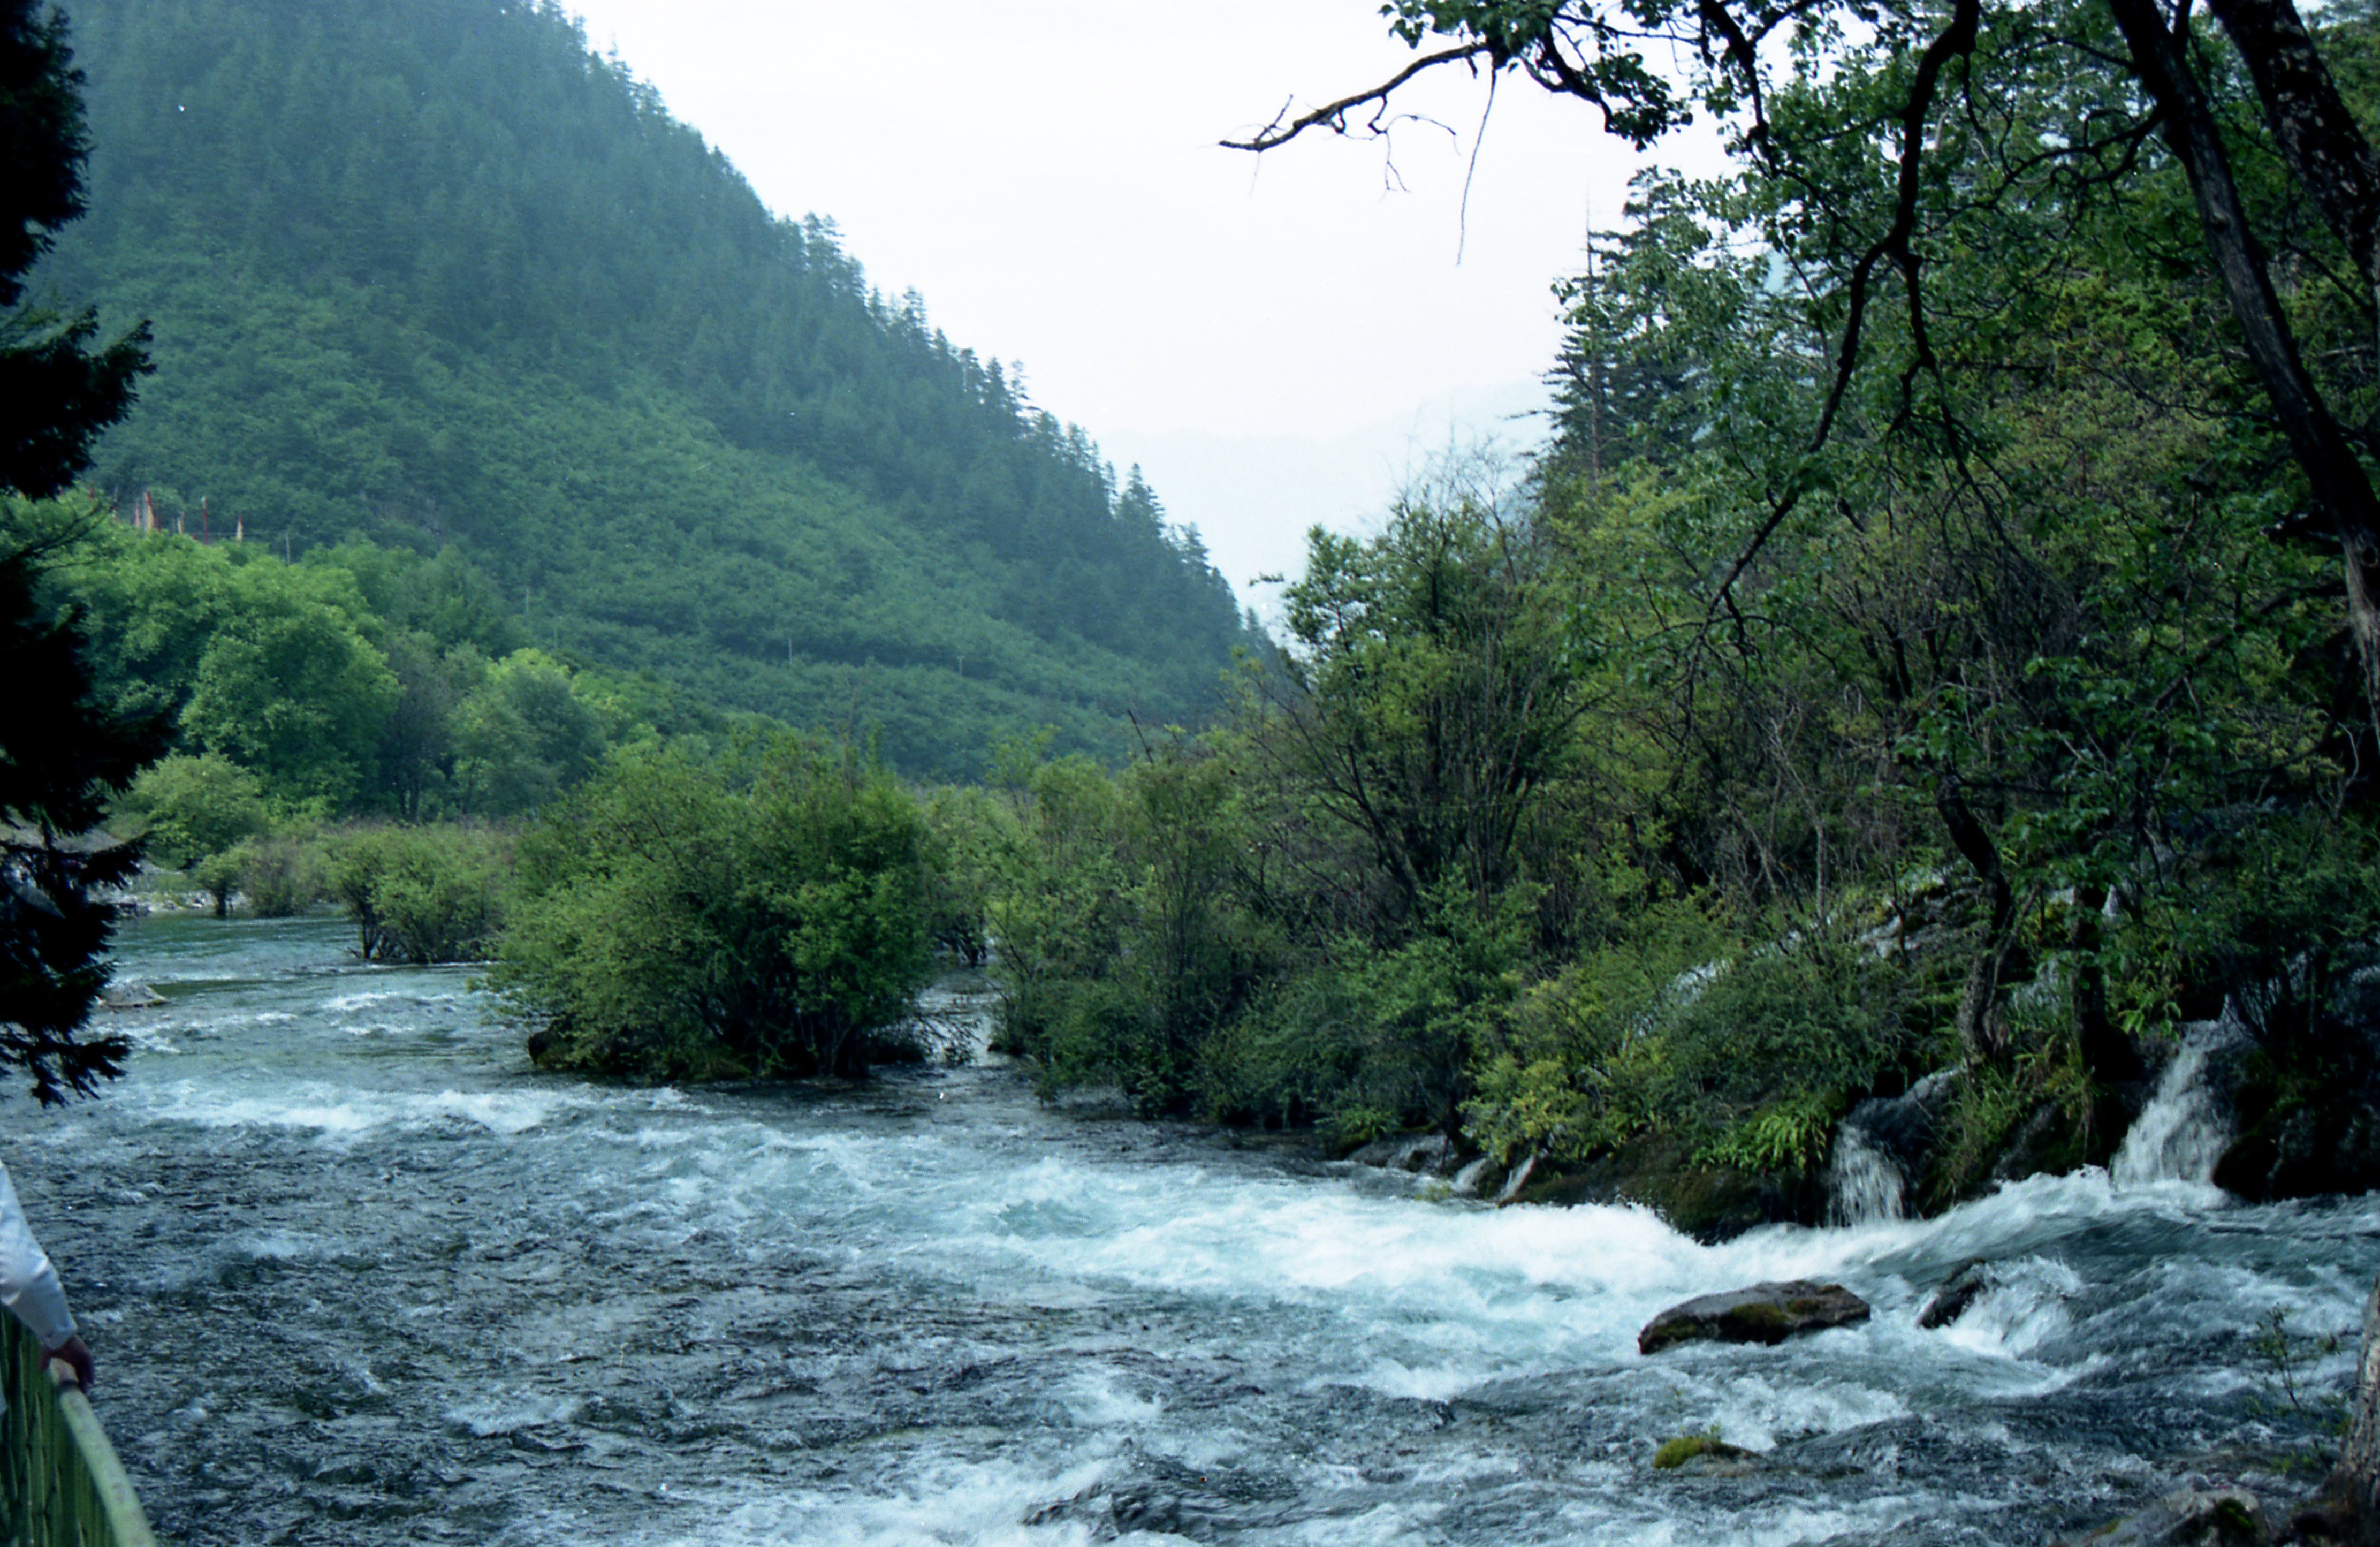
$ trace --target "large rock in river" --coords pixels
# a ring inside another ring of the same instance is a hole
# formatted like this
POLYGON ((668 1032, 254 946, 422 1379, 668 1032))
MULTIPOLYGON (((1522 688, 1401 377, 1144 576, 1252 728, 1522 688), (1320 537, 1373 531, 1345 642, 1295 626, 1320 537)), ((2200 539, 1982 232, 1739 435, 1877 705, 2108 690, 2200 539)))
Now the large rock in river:
POLYGON ((1737 1291, 1697 1297, 1660 1312, 1639 1333, 1639 1353, 1649 1356, 1682 1343, 1702 1340, 1773 1345, 1794 1335, 1867 1322, 1871 1311, 1867 1303, 1840 1285, 1803 1281, 1760 1284, 1737 1291))
POLYGON ((1970 1261, 1937 1286, 1928 1297, 1918 1315, 1917 1325, 1924 1330, 1937 1330, 1959 1321, 1994 1284, 1990 1267, 1982 1261, 1970 1261))

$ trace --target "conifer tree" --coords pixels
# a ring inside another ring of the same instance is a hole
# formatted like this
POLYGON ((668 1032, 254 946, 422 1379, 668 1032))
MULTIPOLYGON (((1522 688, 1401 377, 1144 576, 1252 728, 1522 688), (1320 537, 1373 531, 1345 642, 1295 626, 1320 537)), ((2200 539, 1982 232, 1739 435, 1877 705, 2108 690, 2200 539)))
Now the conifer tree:
MULTIPOLYGON (((139 863, 138 845, 115 842, 100 830, 107 792, 120 788, 164 749, 164 725, 117 718, 97 701, 79 617, 48 615, 37 594, 38 573, 57 539, 24 541, 0 554, 0 680, 9 684, 8 712, 0 717, 0 1062, 30 1073, 35 1098, 49 1105, 120 1074, 125 1038, 82 1034, 107 976, 103 956, 115 913, 92 892, 126 881, 139 863)), ((79 73, 72 68, 62 17, 42 14, 34 0, 0 0, 0 305, 9 309, 0 322, 0 493, 35 499, 59 493, 84 465, 91 440, 129 408, 135 379, 146 369, 146 327, 95 351, 96 314, 89 309, 66 319, 26 304, 26 275, 61 226, 81 213, 84 148, 79 73)))
POLYGON ((35 499, 56 493, 85 466, 91 440, 128 410, 137 377, 147 370, 145 324, 113 344, 93 348, 99 323, 92 308, 66 316, 28 302, 27 273, 50 248, 58 230, 84 212, 82 172, 86 152, 79 71, 73 69, 62 16, 42 14, 39 0, 0 0, 0 485, 35 499))

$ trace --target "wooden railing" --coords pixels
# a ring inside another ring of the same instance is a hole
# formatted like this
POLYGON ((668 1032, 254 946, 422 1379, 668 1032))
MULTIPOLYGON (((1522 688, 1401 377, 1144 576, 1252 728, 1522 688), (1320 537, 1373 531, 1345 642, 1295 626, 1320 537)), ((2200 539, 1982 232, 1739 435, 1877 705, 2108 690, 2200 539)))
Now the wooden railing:
POLYGON ((0 1416, 0 1547, 155 1547, 156 1541, 133 1489, 86 1395, 75 1386, 65 1365, 45 1362, 37 1341, 13 1316, 0 1311, 0 1395, 6 1408, 0 1416))

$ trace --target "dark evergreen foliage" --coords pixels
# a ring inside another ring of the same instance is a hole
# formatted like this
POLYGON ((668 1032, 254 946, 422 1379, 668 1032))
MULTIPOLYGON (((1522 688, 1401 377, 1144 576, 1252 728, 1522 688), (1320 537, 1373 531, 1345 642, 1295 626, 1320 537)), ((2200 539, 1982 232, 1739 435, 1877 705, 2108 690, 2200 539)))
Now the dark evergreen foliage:
MULTIPOLYGON (((126 881, 139 863, 138 846, 116 843, 99 831, 105 795, 125 786, 164 745, 162 724, 117 716, 95 693, 78 616, 55 616, 37 601, 36 577, 46 547, 28 542, 0 555, 0 681, 8 684, 6 714, 0 714, 0 1063, 26 1068, 43 1105, 93 1091, 99 1079, 116 1077, 128 1044, 120 1036, 79 1037, 108 975, 102 960, 115 910, 91 894, 126 881)), ((83 149, 79 86, 59 20, 41 16, 35 0, 0 0, 0 305, 13 309, 0 320, 0 493, 51 494, 81 468, 91 438, 128 407, 132 379, 145 367, 139 333, 96 355, 85 352, 97 326, 91 311, 62 320, 21 306, 26 271, 49 247, 55 230, 80 214, 83 149)))
POLYGON ((106 794, 128 784, 164 744, 162 723, 118 718, 97 702, 77 620, 49 617, 35 601, 36 555, 20 551, 0 559, 0 680, 9 683, 8 712, 0 717, 0 1062, 26 1068, 42 1104, 61 1102, 68 1090, 90 1095, 99 1079, 115 1078, 128 1045, 121 1036, 79 1037, 107 980, 103 954, 116 910, 91 892, 122 884, 139 866, 138 845, 115 842, 100 831, 106 794))
POLYGON ((195 529, 200 515, 292 551, 359 536, 429 551, 455 542, 494 576, 540 646, 573 648, 609 666, 651 667, 725 704, 814 724, 881 725, 888 752, 910 769, 966 769, 1001 728, 1052 722, 1070 744, 1111 743, 1127 708, 1151 720, 1196 718, 1244 627, 1228 586, 1136 481, 1122 489, 1086 434, 1026 403, 1012 370, 953 345, 928 323, 921 301, 877 296, 827 221, 775 219, 731 166, 552 5, 380 0, 92 0, 76 12, 77 44, 91 78, 95 213, 56 254, 47 275, 138 305, 159 321, 161 370, 142 415, 103 446, 97 472, 120 501, 152 489, 195 529))
POLYGON ((10 173, 0 184, 0 305, 15 306, 22 298, 24 274, 49 247, 52 232, 84 213, 81 192, 83 143, 79 75, 72 69, 62 20, 42 15, 41 0, 6 0, 0 4, 0 162, 10 173))
POLYGON ((0 0, 0 306, 9 309, 0 319, 0 486, 38 497, 58 493, 86 463, 91 439, 125 414, 135 381, 146 369, 145 327, 94 351, 98 320, 91 310, 65 316, 24 305, 25 274, 50 249, 57 230, 84 213, 81 177, 85 149, 79 85, 59 18, 42 15, 39 0, 0 0))

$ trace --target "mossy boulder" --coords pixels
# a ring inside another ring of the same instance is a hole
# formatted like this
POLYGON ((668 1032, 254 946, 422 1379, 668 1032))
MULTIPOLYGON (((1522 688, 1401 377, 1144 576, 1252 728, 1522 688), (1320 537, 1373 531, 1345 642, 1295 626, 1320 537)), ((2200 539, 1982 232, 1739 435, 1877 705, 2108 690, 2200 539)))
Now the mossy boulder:
POLYGON ((1803 1281, 1759 1284, 1744 1289, 1697 1297, 1662 1311, 1639 1333, 1639 1354, 1649 1356, 1683 1343, 1701 1341, 1772 1346, 1797 1335, 1867 1322, 1872 1311, 1866 1302, 1840 1285, 1803 1281))
POLYGON ((1681 1470, 1700 1475, 1733 1476, 1746 1474, 1757 1468, 1757 1457, 1751 1452, 1728 1444, 1709 1433, 1690 1433, 1670 1438, 1657 1449, 1651 1464, 1656 1470, 1681 1470))

